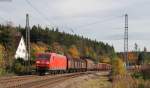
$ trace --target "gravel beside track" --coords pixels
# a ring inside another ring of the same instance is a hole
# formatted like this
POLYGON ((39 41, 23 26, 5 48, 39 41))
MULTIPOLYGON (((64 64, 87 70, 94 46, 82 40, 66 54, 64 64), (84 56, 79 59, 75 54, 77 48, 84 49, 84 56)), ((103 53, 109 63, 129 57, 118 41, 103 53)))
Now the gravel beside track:
POLYGON ((30 88, 52 88, 61 82, 65 81, 66 80, 67 80, 80 76, 87 74, 90 74, 88 73, 79 73, 75 74, 72 74, 59 77, 52 79, 51 79, 46 82, 44 82, 39 85, 37 85, 30 88))
POLYGON ((35 77, 37 76, 31 75, 27 76, 20 76, 10 77, 4 78, 0 78, 0 83, 5 83, 8 82, 6 83, 11 82, 24 80, 35 77))
POLYGON ((107 71, 108 72, 104 71, 99 71, 101 72, 94 72, 91 74, 89 74, 77 77, 70 79, 62 81, 64 82, 59 83, 53 87, 44 87, 47 88, 112 88, 112 84, 110 80, 109 82, 109 76, 108 78, 109 72, 107 71))
POLYGON ((54 75, 38 76, 34 76, 36 75, 28 76, 16 77, 12 78, 0 79, 0 86, 1 86, 0 88, 44 88, 51 87, 58 84, 59 82, 63 82, 65 80, 80 76, 87 74, 91 74, 91 72, 80 72, 78 73, 61 74, 54 75))

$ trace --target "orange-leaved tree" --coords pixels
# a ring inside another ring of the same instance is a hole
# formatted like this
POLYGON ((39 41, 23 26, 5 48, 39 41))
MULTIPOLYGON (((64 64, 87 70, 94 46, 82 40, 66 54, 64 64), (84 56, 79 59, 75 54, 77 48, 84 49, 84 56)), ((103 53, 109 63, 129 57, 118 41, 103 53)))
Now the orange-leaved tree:
POLYGON ((62 46, 57 42, 53 42, 55 43, 52 43, 51 47, 51 51, 56 53, 64 55, 62 54, 64 54, 64 50, 62 46))
POLYGON ((94 59, 97 59, 97 55, 93 48, 91 47, 86 47, 85 50, 85 55, 94 59))
POLYGON ((80 54, 76 46, 75 45, 71 45, 71 46, 68 50, 69 53, 72 57, 77 59, 80 58, 80 54))
POLYGON ((110 64, 111 62, 111 60, 108 56, 104 55, 105 56, 100 56, 100 62, 102 63, 106 63, 110 64))
POLYGON ((47 45, 41 42, 36 43, 38 44, 32 43, 31 45, 32 49, 31 47, 32 51, 31 52, 32 59, 35 59, 35 54, 38 53, 44 53, 47 49, 47 45))
POLYGON ((112 71, 113 69, 113 74, 118 75, 125 75, 126 73, 125 63, 124 63, 122 59, 118 58, 115 58, 112 62, 112 69, 113 67, 112 71))
POLYGON ((35 51, 36 52, 38 53, 45 52, 46 48, 47 50, 47 45, 43 43, 40 42, 36 44, 35 43, 31 43, 33 44, 31 45, 32 47, 35 51))

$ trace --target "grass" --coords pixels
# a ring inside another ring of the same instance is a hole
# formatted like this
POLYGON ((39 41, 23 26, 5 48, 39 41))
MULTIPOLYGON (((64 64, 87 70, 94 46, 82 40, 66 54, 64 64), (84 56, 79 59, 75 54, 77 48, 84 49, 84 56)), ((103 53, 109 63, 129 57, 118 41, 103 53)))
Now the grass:
POLYGON ((140 79, 136 79, 129 75, 120 76, 120 75, 114 77, 113 84, 113 88, 150 88, 150 80, 145 80, 141 78, 140 77, 139 75, 141 74, 136 74, 136 76, 140 79))
POLYGON ((94 79, 96 78, 92 79, 90 79, 85 82, 81 85, 81 88, 112 88, 112 86, 111 82, 108 81, 108 77, 100 77, 98 78, 94 79))

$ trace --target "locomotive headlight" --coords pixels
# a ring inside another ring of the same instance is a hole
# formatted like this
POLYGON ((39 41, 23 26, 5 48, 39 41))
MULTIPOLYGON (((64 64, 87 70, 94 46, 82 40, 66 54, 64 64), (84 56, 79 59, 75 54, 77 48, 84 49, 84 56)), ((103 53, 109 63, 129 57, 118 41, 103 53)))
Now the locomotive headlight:
POLYGON ((41 63, 39 62, 41 61, 36 61, 37 64, 41 63))

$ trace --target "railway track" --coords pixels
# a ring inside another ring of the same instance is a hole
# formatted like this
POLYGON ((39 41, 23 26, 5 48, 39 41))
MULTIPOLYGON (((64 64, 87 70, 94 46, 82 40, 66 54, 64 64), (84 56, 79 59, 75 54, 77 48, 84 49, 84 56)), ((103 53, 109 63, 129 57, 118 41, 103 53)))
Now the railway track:
POLYGON ((32 88, 51 88, 57 85, 58 83, 63 82, 66 80, 77 77, 87 74, 90 74, 88 73, 76 73, 78 74, 74 74, 63 76, 58 78, 50 79, 49 81, 41 83, 42 84, 31 87, 32 88))
POLYGON ((25 77, 17 78, 19 77, 8 80, 9 79, 3 79, 4 81, 1 80, 0 84, 1 83, 5 83, 7 84, 3 85, 3 88, 46 88, 50 87, 50 88, 56 85, 57 83, 62 82, 65 80, 77 77, 83 75, 87 74, 91 74, 91 72, 82 72, 78 73, 73 73, 67 74, 55 75, 39 76, 28 76, 27 78, 25 77))
POLYGON ((28 76, 22 76, 10 77, 4 78, 0 78, 0 83, 7 83, 16 81, 17 83, 17 81, 26 80, 37 76, 31 75, 28 76))
MULTIPOLYGON (((50 75, 45 76, 41 77, 43 76, 30 75, 28 76, 23 76, 11 77, 0 79, 0 86, 4 86, 2 87, 0 87, 1 88, 12 88, 14 86, 20 85, 25 83, 34 81, 38 80, 45 79, 48 77, 50 77, 50 75)), ((16 88, 16 87, 15 86, 15 88, 16 88)))

